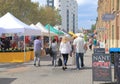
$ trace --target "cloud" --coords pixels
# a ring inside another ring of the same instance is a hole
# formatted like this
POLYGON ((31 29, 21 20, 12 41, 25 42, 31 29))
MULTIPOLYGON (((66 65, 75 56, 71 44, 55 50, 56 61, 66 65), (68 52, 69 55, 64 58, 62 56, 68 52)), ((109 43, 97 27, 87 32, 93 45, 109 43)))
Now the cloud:
POLYGON ((46 0, 30 0, 33 2, 39 2, 40 5, 45 5, 46 4, 46 0))
POLYGON ((91 4, 97 5, 98 0, 77 0, 78 4, 78 5, 91 4))
POLYGON ((94 14, 90 14, 86 13, 88 14, 78 14, 79 17, 91 17, 96 16, 94 14))

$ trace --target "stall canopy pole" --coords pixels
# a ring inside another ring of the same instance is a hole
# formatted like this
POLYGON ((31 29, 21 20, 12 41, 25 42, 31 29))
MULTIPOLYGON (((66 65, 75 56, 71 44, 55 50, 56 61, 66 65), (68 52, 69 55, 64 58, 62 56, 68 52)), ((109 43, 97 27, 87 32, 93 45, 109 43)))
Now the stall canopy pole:
POLYGON ((49 26, 49 48, 51 45, 51 41, 50 30, 50 24, 49 26))
POLYGON ((25 48, 26 50, 25 38, 25 32, 24 34, 24 63, 26 60, 26 55, 25 48))

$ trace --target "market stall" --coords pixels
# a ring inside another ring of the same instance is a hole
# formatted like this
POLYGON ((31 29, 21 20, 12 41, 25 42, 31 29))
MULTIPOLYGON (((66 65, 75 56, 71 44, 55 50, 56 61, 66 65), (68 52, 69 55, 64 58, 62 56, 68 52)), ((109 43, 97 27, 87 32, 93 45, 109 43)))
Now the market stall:
MULTIPOLYGON (((33 52, 31 48, 27 46, 30 44, 27 44, 28 40, 29 37, 34 36, 41 35, 41 31, 24 23, 18 19, 10 13, 5 14, 3 17, 0 18, 0 28, 1 26, 0 31, 3 31, 1 32, 0 33, 0 35, 9 34, 10 37, 11 35, 12 39, 10 39, 10 43, 13 43, 15 47, 14 41, 15 43, 16 39, 17 39, 18 41, 17 40, 16 46, 17 44, 17 48, 15 49, 10 48, 10 49, 1 48, 0 53, 0 62, 22 62, 31 61, 29 60, 33 59, 33 52), (21 43, 23 47, 21 48, 23 49, 19 48, 18 49, 18 45, 21 45, 21 43), (13 38, 16 37, 14 36, 19 37, 19 39, 17 38, 13 38)), ((1 39, 6 41, 6 37, 8 36, 4 36, 4 39, 1 35, 1 39)))

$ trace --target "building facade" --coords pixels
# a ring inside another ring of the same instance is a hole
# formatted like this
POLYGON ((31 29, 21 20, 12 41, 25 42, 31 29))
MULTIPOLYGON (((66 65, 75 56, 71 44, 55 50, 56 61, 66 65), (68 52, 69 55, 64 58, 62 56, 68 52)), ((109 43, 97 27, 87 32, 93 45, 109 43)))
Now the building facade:
POLYGON ((68 32, 71 31, 76 32, 78 28, 78 5, 76 0, 47 0, 47 5, 52 7, 58 10, 60 15, 61 15, 61 21, 62 19, 61 24, 61 29, 63 29, 68 32))
POLYGON ((97 8, 98 14, 98 18, 96 24, 96 29, 98 33, 98 39, 104 41, 106 46, 106 48, 117 48, 119 47, 120 49, 120 0, 98 0, 98 10, 97 8), (110 14, 114 16, 114 19, 113 19, 106 21, 105 22, 102 18, 104 14, 105 15, 106 14, 110 14))

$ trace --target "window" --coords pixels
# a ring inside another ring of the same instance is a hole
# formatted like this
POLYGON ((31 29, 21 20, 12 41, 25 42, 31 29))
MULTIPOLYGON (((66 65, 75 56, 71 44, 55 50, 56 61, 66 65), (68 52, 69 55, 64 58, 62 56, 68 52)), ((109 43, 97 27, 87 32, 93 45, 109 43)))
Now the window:
POLYGON ((67 10, 67 31, 69 31, 69 10, 67 10))
POLYGON ((75 14, 73 14, 73 31, 75 34, 75 14))
POLYGON ((120 0, 119 0, 118 4, 119 2, 119 11, 120 9, 120 0))
POLYGON ((120 5, 119 1, 120 0, 117 0, 117 10, 119 10, 119 3, 120 5))
POLYGON ((112 44, 114 44, 114 25, 112 25, 112 44))

